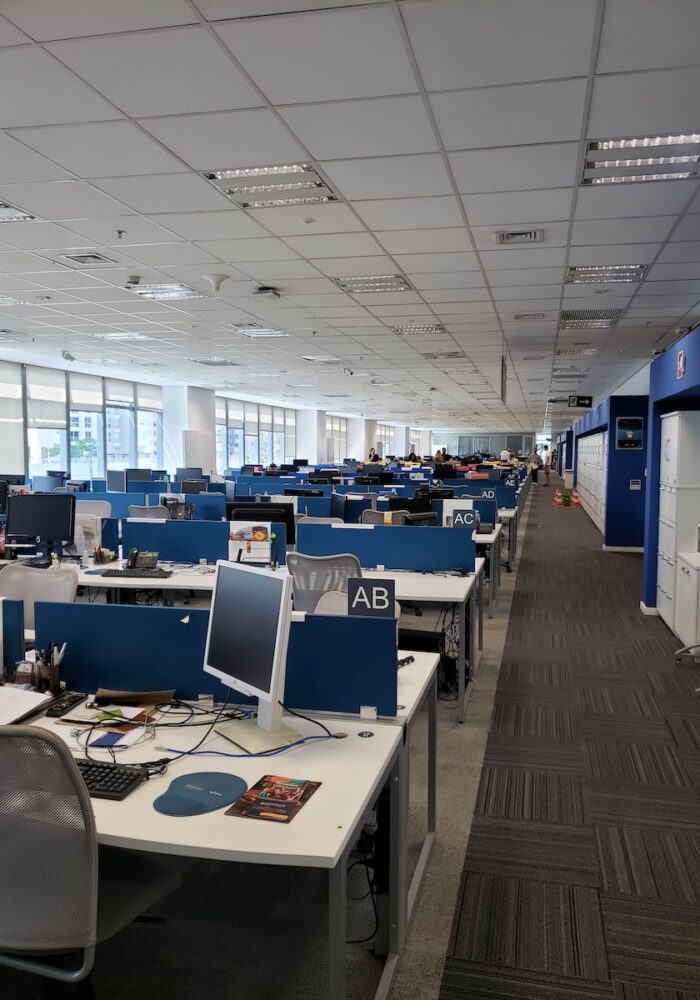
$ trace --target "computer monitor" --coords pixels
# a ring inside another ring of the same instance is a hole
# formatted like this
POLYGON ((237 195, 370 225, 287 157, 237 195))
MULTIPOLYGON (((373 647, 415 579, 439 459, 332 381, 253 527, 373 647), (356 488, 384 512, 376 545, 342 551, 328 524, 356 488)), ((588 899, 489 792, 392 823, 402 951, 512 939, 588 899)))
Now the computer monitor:
POLYGON ((192 478, 194 479, 187 479, 182 481, 181 488, 181 492, 187 494, 196 494, 207 491, 208 484, 206 480, 192 478))
POLYGON ((25 484, 26 478, 23 474, 6 474, 0 473, 0 481, 4 481, 9 486, 22 486, 25 484))
POLYGON ((291 487, 285 487, 284 492, 284 496, 319 497, 323 497, 323 491, 311 489, 291 487))
POLYGON ((69 472, 61 470, 46 470, 46 475, 57 479, 64 480, 68 479, 69 472))
POLYGON ((308 459, 300 458, 296 458, 293 460, 295 467, 305 467, 309 465, 308 459))
POLYGON ((90 487, 90 480, 68 480, 65 485, 65 488, 70 492, 76 493, 77 492, 88 492, 90 487))
POLYGON ((365 476, 361 476, 355 477, 354 483, 364 485, 380 485, 380 480, 378 475, 372 476, 369 475, 365 476))
POLYGON ((267 503, 253 504, 239 504, 234 501, 229 520, 251 520, 253 516, 259 516, 260 520, 267 522, 285 523, 286 529, 286 545, 294 545, 296 541, 295 533, 295 514, 293 504, 273 504, 267 503))
POLYGON ((216 731, 249 753, 259 753, 287 745, 300 737, 281 725, 287 652, 291 620, 291 576, 260 568, 218 560, 210 613, 203 669, 234 690, 258 698, 257 720, 239 720, 217 724, 216 731))
POLYGON ((8 485, 6 481, 0 480, 0 515, 5 515, 7 511, 8 485))
POLYGON ((107 492, 126 492, 126 476, 124 470, 111 470, 107 469, 107 492))
POLYGON ((308 482, 313 484, 320 485, 331 485, 333 481, 333 477, 328 474, 309 474, 308 478, 308 482))
POLYGON ((164 479, 168 473, 166 469, 151 469, 151 481, 158 481, 164 479))
POLYGON ((255 470, 255 466, 251 464, 241 466, 241 475, 250 476, 254 474, 255 470))
POLYGON ((76 499, 74 494, 45 494, 23 494, 9 496, 7 503, 7 535, 34 538, 45 544, 48 555, 52 552, 55 545, 72 544, 74 535, 76 499))
POLYGON ((203 473, 202 467, 177 467, 175 477, 176 481, 190 480, 197 479, 202 479, 203 473))
POLYGON ((333 493, 331 497, 331 517, 337 517, 344 521, 345 520, 346 506, 346 497, 341 494, 333 493))
POLYGON ((436 463, 434 467, 433 474, 434 479, 443 480, 457 478, 457 471, 453 465, 446 463, 436 463))
POLYGON ((137 468, 129 468, 124 470, 126 482, 127 484, 131 482, 151 482, 151 469, 137 468))
POLYGON ((58 487, 59 489, 62 484, 61 481, 53 477, 45 476, 32 476, 32 492, 39 493, 52 492, 58 487))
POLYGON ((292 472, 292 473, 296 471, 296 466, 292 463, 283 463, 280 467, 282 471, 287 472, 292 472))
POLYGON ((430 497, 416 497, 412 498, 399 496, 400 497, 388 497, 388 507, 389 511, 404 510, 412 514, 425 513, 430 513, 432 510, 430 497))
POLYGON ((405 524, 411 526, 433 526, 438 525, 438 516, 436 512, 427 512, 423 513, 413 513, 406 516, 405 524))
POLYGON ((430 488, 428 494, 431 499, 450 499, 454 498, 454 490, 447 488, 430 488))

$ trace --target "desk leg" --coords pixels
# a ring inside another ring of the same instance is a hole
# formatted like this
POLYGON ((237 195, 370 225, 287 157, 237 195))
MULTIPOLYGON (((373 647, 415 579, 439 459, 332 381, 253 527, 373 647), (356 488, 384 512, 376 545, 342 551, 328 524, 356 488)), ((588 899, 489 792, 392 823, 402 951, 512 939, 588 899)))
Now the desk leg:
POLYGON ((472 590, 469 597, 469 683, 473 680, 476 675, 478 666, 477 639, 477 633, 478 629, 477 616, 476 586, 472 590))
POLYGON ((427 866, 435 836, 436 827, 437 769, 437 714, 438 682, 437 673, 426 696, 428 705, 427 779, 427 830, 410 884, 408 891, 407 920, 411 918, 421 882, 427 866))
POLYGON ((494 592, 495 588, 498 569, 497 563, 500 563, 500 558, 497 559, 496 547, 497 539, 489 545, 489 564, 490 568, 489 577, 489 606, 488 615, 490 619, 494 617, 495 596, 494 592))
POLYGON ((460 724, 464 722, 464 708, 466 684, 466 605, 460 602, 456 607, 457 613, 458 635, 457 670, 458 689, 457 708, 457 720, 460 724))
POLYGON ((329 872, 328 953, 328 1000, 346 1000, 346 948, 347 924, 347 850, 339 859, 335 867, 329 872))
POLYGON ((483 582, 483 573, 479 575, 478 585, 479 589, 478 610, 478 650, 480 654, 483 650, 483 611, 484 605, 483 582))
POLYGON ((515 518, 508 519, 508 560, 506 566, 508 574, 512 572, 512 565, 514 558, 514 526, 515 518))

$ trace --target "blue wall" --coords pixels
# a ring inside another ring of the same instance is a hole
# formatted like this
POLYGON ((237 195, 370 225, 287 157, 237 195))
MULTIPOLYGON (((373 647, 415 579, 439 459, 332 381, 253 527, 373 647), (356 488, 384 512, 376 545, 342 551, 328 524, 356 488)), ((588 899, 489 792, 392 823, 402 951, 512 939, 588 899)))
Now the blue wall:
POLYGON ((697 326, 652 362, 650 370, 650 390, 647 422, 648 427, 647 475, 645 506, 644 563, 643 573, 642 602, 648 607, 656 607, 656 581, 658 534, 659 492, 659 466, 661 442, 661 415, 678 410, 691 410, 700 409, 700 326, 697 326), (678 353, 681 349, 685 352, 686 364, 685 371, 681 378, 677 378, 678 353))

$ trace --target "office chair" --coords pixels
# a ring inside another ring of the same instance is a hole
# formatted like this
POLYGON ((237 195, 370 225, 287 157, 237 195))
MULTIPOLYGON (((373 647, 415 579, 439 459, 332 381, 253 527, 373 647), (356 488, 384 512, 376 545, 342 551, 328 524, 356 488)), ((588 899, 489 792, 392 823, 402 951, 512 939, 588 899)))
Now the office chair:
MULTIPOLYGON (((361 523, 366 524, 371 524, 382 525, 386 523, 384 518, 385 516, 382 510, 367 509, 362 512, 361 519, 361 523)), ((386 511, 391 515, 391 525, 401 525, 405 524, 405 518, 409 515, 409 511, 405 510, 386 511)))
POLYGON ((298 611, 313 613, 321 596, 329 591, 337 591, 346 592, 348 579, 362 576, 361 564, 356 555, 350 553, 327 556, 311 556, 298 553, 287 553, 287 566, 292 578, 293 599, 294 609, 298 611))
POLYGON ((171 517, 169 509, 164 505, 146 506, 132 504, 128 506, 128 518, 134 518, 160 520, 169 520, 171 517))
POLYGON ((0 855, 0 883, 3 887, 3 905, 0 909, 0 964, 62 982, 79 982, 88 976, 94 964, 95 945, 122 930, 145 911, 181 885, 180 877, 141 853, 98 847, 91 799, 66 743, 54 734, 31 726, 0 726, 0 770, 3 794, 0 798, 0 822, 3 832, 3 846, 0 855), (81 951, 81 965, 76 969, 51 963, 50 958, 81 951))
POLYGON ((23 566, 20 562, 11 562, 0 574, 0 596, 24 602, 24 629, 34 630, 34 605, 35 601, 70 603, 74 601, 78 584, 78 570, 74 567, 63 567, 59 569, 41 569, 23 566))
POLYGON ((111 502, 102 500, 81 500, 76 502, 76 515, 81 514, 89 515, 102 518, 108 518, 112 516, 112 507, 111 502))
POLYGON ((297 523, 302 524, 342 524, 346 523, 341 518, 335 517, 319 517, 300 514, 297 519, 297 523))

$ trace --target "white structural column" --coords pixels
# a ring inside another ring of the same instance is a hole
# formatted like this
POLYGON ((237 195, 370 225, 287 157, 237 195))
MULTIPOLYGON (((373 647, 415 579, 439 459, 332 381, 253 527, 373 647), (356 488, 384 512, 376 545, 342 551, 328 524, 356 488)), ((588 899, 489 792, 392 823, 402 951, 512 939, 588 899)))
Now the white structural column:
POLYGON ((326 461, 326 412, 322 410, 298 410, 296 417, 296 456, 306 458, 312 464, 326 461))
POLYGON ((204 474, 216 473, 215 404, 215 391, 203 388, 183 386, 163 386, 163 428, 164 462, 166 468, 173 470, 178 467, 191 465, 197 467, 201 466, 204 474))
POLYGON ((372 447, 377 448, 377 420, 365 420, 365 432, 364 439, 365 445, 363 453, 361 456, 354 456, 362 459, 366 459, 372 447))

